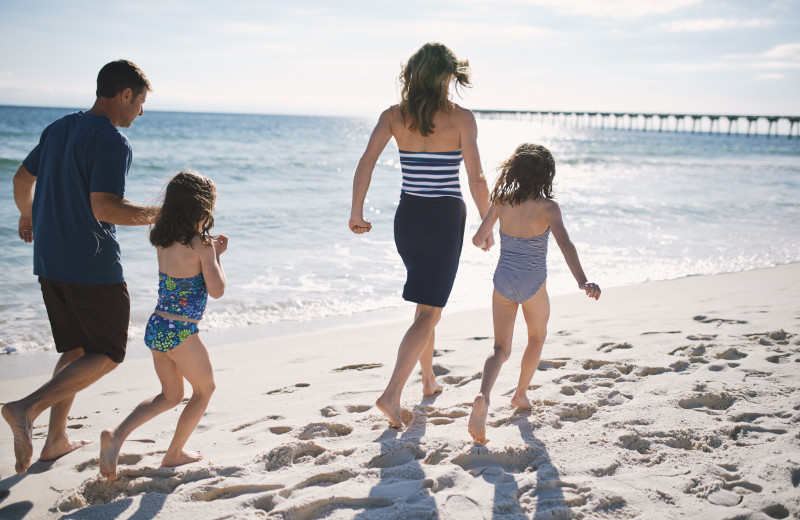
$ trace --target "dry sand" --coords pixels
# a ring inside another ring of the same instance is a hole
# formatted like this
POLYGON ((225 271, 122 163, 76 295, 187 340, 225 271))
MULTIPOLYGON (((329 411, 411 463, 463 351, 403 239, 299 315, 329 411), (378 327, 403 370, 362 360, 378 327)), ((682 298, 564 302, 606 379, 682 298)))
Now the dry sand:
MULTIPOLYGON (((122 450, 119 479, 109 483, 98 476, 99 432, 119 422, 140 400, 159 391, 149 358, 133 358, 77 397, 69 424, 70 435, 97 441, 52 463, 35 462, 25 475, 15 475, 11 431, 0 423, 0 518, 183 519, 227 518, 336 519, 432 518, 461 519, 563 518, 738 519, 800 518, 800 299, 796 294, 800 263, 769 269, 606 289, 598 303, 580 294, 553 297, 549 336, 529 394, 536 407, 528 413, 509 406, 525 341, 520 314, 512 356, 496 382, 488 422, 488 446, 473 445, 467 432, 467 420, 485 357, 493 347, 490 311, 446 312, 438 328, 436 367, 444 393, 423 398, 419 373, 412 374, 402 402, 416 417, 405 431, 391 429, 373 405, 392 369, 397 346, 409 321, 359 325, 252 341, 209 344, 217 382, 217 392, 187 448, 203 451, 206 460, 170 471, 158 467, 181 407, 175 408, 135 431, 122 450)), ((42 384, 45 376, 0 381, 0 402, 19 398, 42 384)), ((46 430, 47 413, 35 421, 34 450, 40 450, 46 430)))

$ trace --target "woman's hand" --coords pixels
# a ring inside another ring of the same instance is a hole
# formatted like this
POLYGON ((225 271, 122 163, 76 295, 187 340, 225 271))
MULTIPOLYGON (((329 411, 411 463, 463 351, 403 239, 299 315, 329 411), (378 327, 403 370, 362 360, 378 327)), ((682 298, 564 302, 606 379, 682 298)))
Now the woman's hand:
POLYGON ((372 228, 372 224, 368 221, 362 217, 351 217, 349 223, 349 227, 352 232, 356 234, 361 234, 369 232, 372 228))
POLYGON ((472 241, 475 246, 480 248, 484 251, 489 251, 491 247, 495 244, 493 233, 485 234, 479 230, 473 237, 472 241))
POLYGON ((595 283, 585 282, 578 287, 584 290, 588 296, 597 300, 598 300, 601 294, 601 290, 599 286, 595 283))

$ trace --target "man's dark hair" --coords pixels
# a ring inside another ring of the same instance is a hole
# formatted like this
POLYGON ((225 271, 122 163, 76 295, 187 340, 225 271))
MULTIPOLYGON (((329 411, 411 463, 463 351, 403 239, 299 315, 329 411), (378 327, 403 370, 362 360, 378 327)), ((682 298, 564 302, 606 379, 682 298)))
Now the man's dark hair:
POLYGON ((140 68, 133 63, 127 60, 117 60, 109 63, 102 67, 98 74, 96 96, 98 97, 113 98, 120 92, 127 88, 131 88, 135 96, 140 94, 146 90, 151 90, 150 82, 140 68))

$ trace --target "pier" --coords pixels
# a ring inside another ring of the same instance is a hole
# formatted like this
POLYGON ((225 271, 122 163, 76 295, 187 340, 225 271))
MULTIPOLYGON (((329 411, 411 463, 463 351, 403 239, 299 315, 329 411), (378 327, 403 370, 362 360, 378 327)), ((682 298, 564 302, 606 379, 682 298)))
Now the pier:
POLYGON ((758 134, 759 125, 763 126, 767 125, 766 136, 779 136, 779 125, 788 126, 787 138, 791 138, 797 128, 796 137, 800 138, 800 116, 694 114, 676 114, 654 113, 569 111, 484 110, 476 109, 472 111, 481 118, 515 120, 533 120, 538 117, 542 123, 548 120, 552 123, 572 124, 576 127, 649 131, 698 132, 723 134, 750 135, 755 126, 754 136, 758 134), (740 123, 746 123, 746 132, 740 131, 740 123))

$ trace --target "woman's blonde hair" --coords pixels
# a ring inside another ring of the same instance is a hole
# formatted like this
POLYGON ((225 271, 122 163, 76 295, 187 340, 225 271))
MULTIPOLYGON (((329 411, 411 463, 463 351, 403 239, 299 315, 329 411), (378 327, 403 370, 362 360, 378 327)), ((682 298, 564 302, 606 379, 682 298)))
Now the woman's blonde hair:
POLYGON ((498 167, 499 173, 490 197, 491 201, 503 204, 517 205, 529 199, 553 198, 552 187, 555 174, 555 161, 550 151, 545 146, 527 143, 519 145, 513 154, 498 167))
POLYGON ((449 109, 448 90, 450 81, 455 78, 457 90, 458 86, 470 87, 470 70, 468 60, 458 60, 454 53, 446 46, 440 43, 427 43, 417 50, 403 67, 399 78, 402 85, 400 112, 404 123, 411 131, 417 131, 425 137, 434 131, 433 116, 438 111, 445 111, 449 109))

